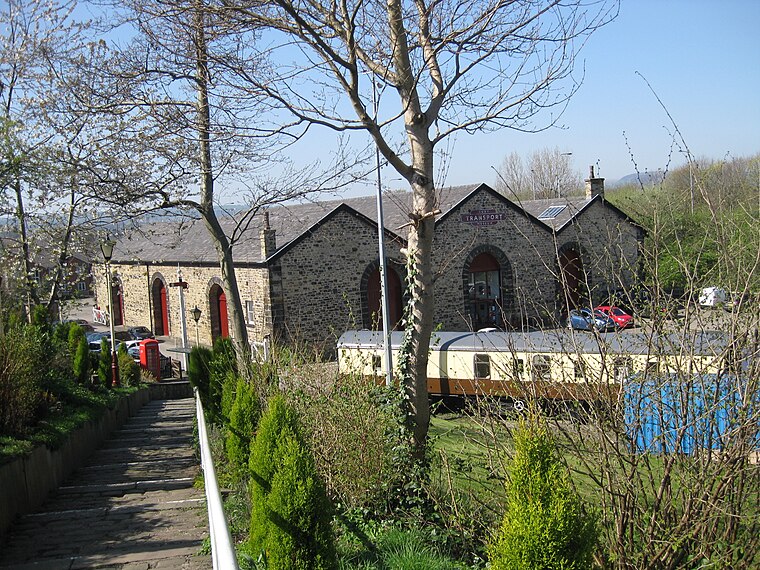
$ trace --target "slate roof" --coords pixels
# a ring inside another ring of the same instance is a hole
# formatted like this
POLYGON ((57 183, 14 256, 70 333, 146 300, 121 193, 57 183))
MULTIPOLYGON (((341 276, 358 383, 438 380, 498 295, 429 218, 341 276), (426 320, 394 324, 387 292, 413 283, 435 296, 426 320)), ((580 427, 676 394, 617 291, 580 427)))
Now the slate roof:
MULTIPOLYGON (((113 257, 116 263, 145 262, 172 264, 217 265, 218 257, 202 220, 187 218, 145 224, 118 238, 113 257)), ((275 230, 278 253, 282 251, 299 238, 342 208, 357 215, 367 223, 376 223, 376 196, 369 196, 278 205, 268 208, 271 229, 275 230)), ((549 231, 560 230, 593 201, 583 198, 564 198, 556 200, 512 201, 502 197, 507 205, 521 212, 549 231), (551 205, 567 205, 555 219, 539 220, 538 215, 551 205)), ((383 204, 385 229, 403 239, 406 235, 412 193, 399 191, 384 192, 383 204)), ((263 216, 260 212, 248 225, 234 248, 235 263, 241 266, 256 266, 266 262, 261 258, 259 233, 263 226, 263 216)), ((484 183, 440 189, 438 196, 438 206, 442 214, 438 222, 478 188, 499 195, 484 183)), ((232 234, 235 227, 234 217, 227 217, 220 220, 228 236, 232 234)))

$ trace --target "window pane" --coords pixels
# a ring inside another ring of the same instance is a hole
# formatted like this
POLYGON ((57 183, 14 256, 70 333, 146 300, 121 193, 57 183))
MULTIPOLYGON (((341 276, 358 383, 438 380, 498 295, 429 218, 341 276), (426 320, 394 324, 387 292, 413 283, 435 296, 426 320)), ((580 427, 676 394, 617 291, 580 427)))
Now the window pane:
POLYGON ((489 355, 485 354, 474 354, 474 361, 475 377, 479 379, 484 379, 490 377, 490 359, 489 355))

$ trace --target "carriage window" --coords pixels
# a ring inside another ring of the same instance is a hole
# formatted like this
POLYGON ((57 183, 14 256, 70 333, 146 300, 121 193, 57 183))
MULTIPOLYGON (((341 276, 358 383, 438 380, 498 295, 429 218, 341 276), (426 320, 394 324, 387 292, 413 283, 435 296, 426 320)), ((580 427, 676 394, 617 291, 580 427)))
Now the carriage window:
POLYGON ((485 354, 474 354, 474 362, 475 378, 482 379, 489 378, 491 373, 490 368, 490 359, 489 355, 485 354))
POLYGON ((631 367, 631 363, 630 359, 626 358, 619 358, 614 361, 613 366, 613 371, 614 381, 618 383, 622 383, 630 377, 632 372, 631 367))
POLYGON ((380 372, 382 368, 382 360, 380 355, 374 354, 372 356, 372 367, 375 372, 380 372))
POLYGON ((513 361, 513 375, 515 379, 521 379, 523 375, 524 371, 524 360, 516 358, 513 361))
POLYGON ((586 363, 582 359, 578 359, 580 360, 574 361, 574 375, 576 381, 584 381, 586 378, 586 363))
POLYGON ((532 362, 532 376, 534 381, 551 381, 551 364, 549 356, 545 355, 534 355, 532 362))

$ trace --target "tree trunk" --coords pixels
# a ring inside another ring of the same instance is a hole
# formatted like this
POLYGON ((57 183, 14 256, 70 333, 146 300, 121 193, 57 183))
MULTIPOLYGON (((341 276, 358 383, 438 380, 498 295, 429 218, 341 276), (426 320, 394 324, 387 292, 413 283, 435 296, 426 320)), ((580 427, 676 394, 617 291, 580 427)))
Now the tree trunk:
POLYGON ((237 282, 231 244, 219 222, 215 212, 213 203, 214 191, 214 183, 210 136, 211 124, 208 90, 209 81, 208 64, 208 48, 205 35, 205 13, 202 4, 198 3, 196 7, 196 63, 197 111, 200 163, 201 170, 200 179, 201 200, 198 208, 215 246, 219 261, 222 278, 228 299, 232 328, 232 335, 241 372, 248 371, 250 362, 250 348, 239 289, 237 282))
POLYGON ((31 309, 40 303, 29 244, 22 186, 21 181, 17 173, 13 183, 16 200, 16 218, 19 235, 21 260, 24 276, 24 288, 27 294, 28 313, 28 317, 31 323, 31 309))

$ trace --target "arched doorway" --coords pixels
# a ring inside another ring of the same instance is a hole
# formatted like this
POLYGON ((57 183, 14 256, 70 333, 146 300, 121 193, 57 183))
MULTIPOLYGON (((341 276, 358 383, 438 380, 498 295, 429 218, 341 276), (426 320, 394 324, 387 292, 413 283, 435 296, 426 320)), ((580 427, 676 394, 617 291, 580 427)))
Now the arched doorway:
POLYGON ((566 245, 560 250, 558 256, 558 260, 560 272, 560 280, 558 284, 560 299, 563 305, 563 311, 578 308, 585 305, 585 274, 581 255, 578 249, 570 245, 566 245))
POLYGON ((229 329, 227 307, 226 296, 221 286, 217 284, 213 284, 210 289, 209 294, 210 315, 211 327, 212 341, 216 341, 219 338, 229 338, 229 329))
POLYGON ((168 303, 167 290, 164 281, 160 278, 156 278, 153 283, 152 288, 153 329, 156 336, 165 336, 170 334, 168 312, 168 303))
POLYGON ((482 252, 474 255, 465 268, 465 276, 466 286, 465 295, 466 313, 469 318, 473 330, 489 327, 504 327, 501 265, 495 256, 488 252, 482 252))
MULTIPOLYGON (((366 292, 366 309, 364 317, 364 327, 373 330, 382 329, 382 312, 381 307, 382 299, 379 261, 368 268, 362 280, 362 290, 366 292)), ((402 286, 400 275, 391 267, 387 265, 388 297, 390 324, 393 330, 398 330, 403 314, 402 286)))

